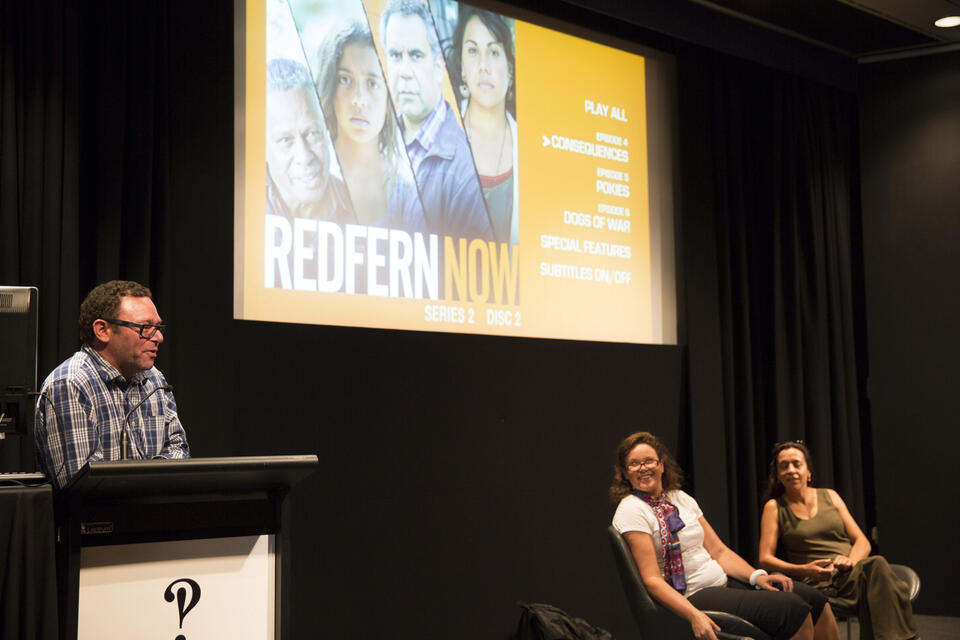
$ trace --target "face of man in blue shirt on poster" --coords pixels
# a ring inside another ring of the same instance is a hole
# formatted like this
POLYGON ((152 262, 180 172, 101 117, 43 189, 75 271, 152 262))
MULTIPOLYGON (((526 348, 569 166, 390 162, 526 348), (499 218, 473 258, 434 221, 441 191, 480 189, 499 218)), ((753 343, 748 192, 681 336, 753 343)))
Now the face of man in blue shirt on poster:
POLYGON ((384 39, 387 56, 387 69, 388 83, 404 122, 405 137, 416 132, 440 100, 445 69, 443 57, 433 51, 424 22, 419 16, 397 14, 389 18, 384 39))

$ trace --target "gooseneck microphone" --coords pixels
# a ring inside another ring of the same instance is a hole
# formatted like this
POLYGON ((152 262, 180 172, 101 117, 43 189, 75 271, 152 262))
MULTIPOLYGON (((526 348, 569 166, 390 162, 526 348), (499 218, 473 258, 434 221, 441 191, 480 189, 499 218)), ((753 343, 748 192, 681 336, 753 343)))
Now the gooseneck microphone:
POLYGON ((128 422, 132 414, 148 399, 157 392, 162 390, 172 393, 173 389, 172 385, 166 385, 157 387, 153 389, 137 402, 131 410, 126 415, 122 424, 121 441, 121 460, 127 460, 127 442, 129 438, 128 433, 128 422))

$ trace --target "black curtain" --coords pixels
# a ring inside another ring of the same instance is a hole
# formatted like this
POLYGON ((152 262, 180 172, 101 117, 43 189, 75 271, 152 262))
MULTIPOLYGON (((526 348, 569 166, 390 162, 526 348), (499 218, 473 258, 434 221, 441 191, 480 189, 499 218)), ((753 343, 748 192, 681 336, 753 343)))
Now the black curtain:
POLYGON ((723 485, 726 494, 707 489, 716 506, 728 512, 720 527, 728 529, 730 541, 750 559, 756 552, 761 492, 765 486, 770 449, 777 441, 803 439, 813 454, 816 484, 836 488, 862 526, 865 514, 865 479, 871 472, 863 457, 862 380, 859 303, 862 286, 857 226, 856 107, 854 95, 700 49, 681 52, 678 65, 681 132, 681 252, 686 279, 683 336, 691 348, 691 392, 690 439, 722 443, 723 447, 695 447, 696 487, 723 485), (705 381, 709 373, 717 374, 718 388, 705 381))
MULTIPOLYGON (((76 317, 81 299, 97 283, 116 278, 137 280, 151 287, 161 298, 168 286, 159 265, 170 259, 168 189, 168 27, 166 3, 99 2, 96 7, 60 0, 0 0, 0 283, 39 287, 38 382, 79 345, 76 317)), ((12 437, 3 449, 3 466, 32 458, 32 438, 12 437)))
POLYGON ((79 241, 80 212, 79 121, 79 9, 72 4, 54 0, 27 2, 1 0, 0 5, 0 183, 0 283, 34 285, 44 291, 39 328, 42 361, 48 370, 54 354, 74 349, 78 343, 75 320, 79 304, 77 278, 80 260, 79 241))
POLYGON ((38 286, 42 292, 39 337, 39 370, 46 373, 79 345, 75 318, 81 297, 99 282, 115 278, 136 279, 156 289, 165 287, 158 265, 168 258, 167 153, 167 3, 100 2, 94 11, 74 2, 0 0, 0 259, 0 283, 38 286))

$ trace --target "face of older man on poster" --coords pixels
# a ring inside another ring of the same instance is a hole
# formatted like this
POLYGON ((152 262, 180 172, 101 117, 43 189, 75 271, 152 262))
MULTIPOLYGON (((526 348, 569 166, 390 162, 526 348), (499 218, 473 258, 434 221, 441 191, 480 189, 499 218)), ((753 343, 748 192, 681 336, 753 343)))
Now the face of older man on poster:
POLYGON ((419 16, 394 15, 390 17, 386 28, 384 41, 387 52, 387 66, 388 82, 398 109, 404 121, 405 138, 409 141, 440 100, 444 73, 444 63, 441 55, 435 55, 431 48, 426 26, 419 16))
POLYGON ((267 100, 267 144, 266 155, 269 172, 283 199, 292 212, 300 212, 322 202, 327 190, 330 175, 326 133, 316 97, 309 95, 305 89, 299 88, 287 91, 269 92, 267 100))

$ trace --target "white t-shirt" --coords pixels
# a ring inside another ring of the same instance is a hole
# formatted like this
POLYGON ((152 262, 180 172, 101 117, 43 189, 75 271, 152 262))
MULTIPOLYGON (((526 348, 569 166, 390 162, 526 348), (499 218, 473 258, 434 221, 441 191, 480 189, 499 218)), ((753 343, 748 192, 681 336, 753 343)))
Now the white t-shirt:
MULTIPOLYGON (((709 554, 703 545, 704 533, 699 520, 703 515, 697 503, 691 496, 680 490, 667 492, 667 499, 677 507, 679 514, 685 525, 678 533, 687 585, 684 595, 688 597, 699 590, 707 587, 724 586, 727 581, 727 576, 719 564, 709 554)), ((634 531, 650 534, 653 539, 658 565, 662 575, 664 561, 660 538, 658 521, 652 508, 641 499, 631 494, 621 500, 614 515, 613 524, 621 534, 634 531)))

